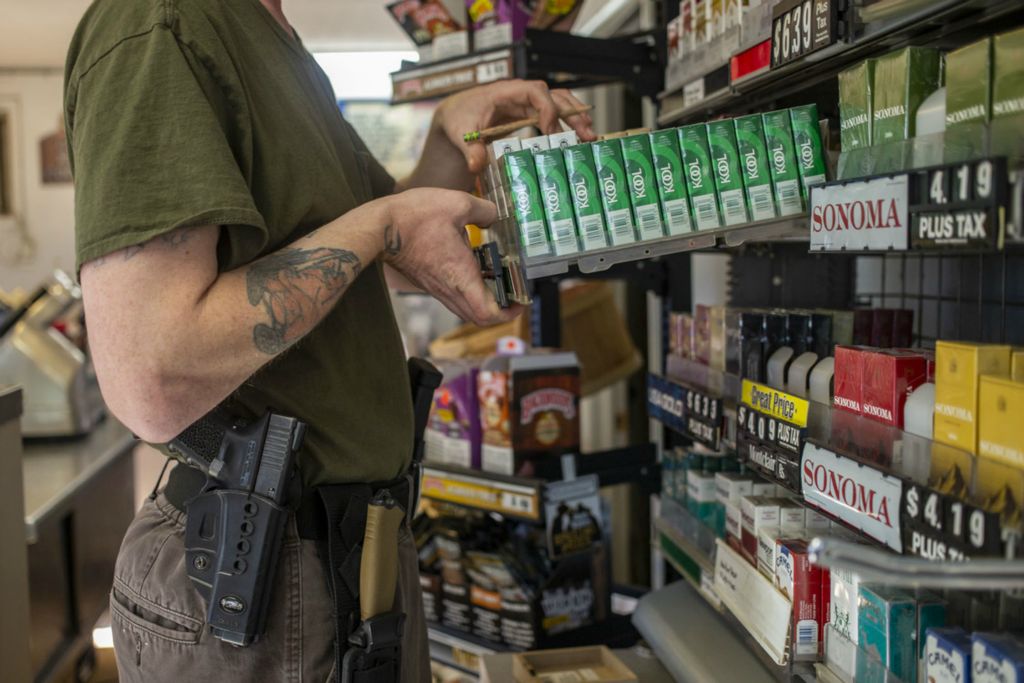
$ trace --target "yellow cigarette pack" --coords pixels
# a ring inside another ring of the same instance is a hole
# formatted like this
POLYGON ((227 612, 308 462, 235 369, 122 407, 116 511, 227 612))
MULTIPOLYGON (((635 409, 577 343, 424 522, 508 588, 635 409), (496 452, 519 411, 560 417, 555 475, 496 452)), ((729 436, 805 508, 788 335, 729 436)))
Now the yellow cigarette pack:
POLYGON ((1009 377, 1011 347, 1003 345, 977 344, 962 342, 952 342, 939 340, 936 345, 936 374, 934 440, 973 453, 977 453, 979 376, 984 375, 1009 377))
POLYGON ((1024 426, 1020 423, 1024 414, 1024 383, 1004 378, 991 376, 984 376, 980 378, 978 455, 1019 467, 1024 467, 1024 426))
POLYGON ((1011 378, 1017 382, 1024 382, 1024 349, 1019 350, 1015 350, 1012 352, 1011 363, 1011 378))

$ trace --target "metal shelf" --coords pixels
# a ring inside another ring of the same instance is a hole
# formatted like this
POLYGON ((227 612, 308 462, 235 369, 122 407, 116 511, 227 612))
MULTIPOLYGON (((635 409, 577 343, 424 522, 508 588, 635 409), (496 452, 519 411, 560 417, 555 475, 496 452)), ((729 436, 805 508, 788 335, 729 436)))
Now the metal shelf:
POLYGON ((524 39, 511 45, 424 64, 414 64, 391 74, 393 89, 392 105, 433 99, 487 83, 508 78, 541 79, 555 87, 578 88, 616 82, 627 82, 639 95, 652 96, 660 89, 664 73, 660 62, 658 41, 664 38, 652 32, 605 39, 577 36, 565 33, 528 29, 524 39))
POLYGON ((576 266, 582 273, 595 273, 602 272, 616 265, 680 253, 719 248, 730 248, 739 246, 747 242, 783 241, 809 241, 808 218, 806 214, 791 216, 730 227, 684 234, 586 252, 566 257, 544 257, 528 259, 524 263, 526 278, 531 279, 566 274, 571 266, 576 266))
MULTIPOLYGON (((664 126, 685 123, 697 116, 724 112, 731 107, 755 110, 776 99, 812 88, 855 62, 874 55, 881 50, 894 50, 910 45, 937 44, 944 47, 956 45, 976 37, 1004 30, 1020 23, 1020 3, 1016 0, 945 0, 926 2, 919 0, 892 0, 863 7, 853 7, 848 10, 846 23, 852 37, 780 67, 732 83, 728 90, 696 103, 664 111, 658 118, 658 124, 664 126), (1017 20, 1006 23, 1010 16, 1017 20)), ((659 96, 664 103, 679 97, 678 92, 664 92, 659 96)), ((695 72, 693 78, 699 78, 704 74, 695 72)))

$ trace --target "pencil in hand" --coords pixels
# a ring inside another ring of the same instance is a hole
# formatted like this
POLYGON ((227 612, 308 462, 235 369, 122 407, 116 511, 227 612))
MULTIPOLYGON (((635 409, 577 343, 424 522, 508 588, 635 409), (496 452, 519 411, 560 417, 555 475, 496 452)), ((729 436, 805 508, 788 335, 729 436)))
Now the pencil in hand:
MULTIPOLYGON (((499 138, 525 127, 537 125, 539 121, 539 116, 534 116, 477 131, 468 132, 463 135, 464 142, 468 143, 490 139, 499 138)), ((559 111, 558 118, 563 119, 585 113, 594 108, 589 105, 584 107, 559 111)))

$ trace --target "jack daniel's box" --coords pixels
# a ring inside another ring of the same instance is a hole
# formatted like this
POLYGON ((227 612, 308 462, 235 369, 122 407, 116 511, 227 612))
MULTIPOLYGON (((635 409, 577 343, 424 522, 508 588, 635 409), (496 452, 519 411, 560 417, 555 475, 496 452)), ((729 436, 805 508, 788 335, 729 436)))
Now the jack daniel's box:
POLYGON ((577 452, 579 447, 579 409, 580 389, 579 366, 575 354, 570 352, 547 352, 521 356, 497 356, 487 360, 481 369, 478 385, 484 444, 482 450, 482 470, 509 475, 540 476, 549 464, 558 462, 558 456, 577 452))

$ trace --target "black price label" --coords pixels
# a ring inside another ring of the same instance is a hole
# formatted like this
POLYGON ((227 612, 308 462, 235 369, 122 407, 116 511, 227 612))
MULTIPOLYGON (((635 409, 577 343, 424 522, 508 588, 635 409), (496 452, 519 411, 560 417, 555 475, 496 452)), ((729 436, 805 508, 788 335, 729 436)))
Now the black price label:
POLYGON ((838 38, 837 31, 838 23, 837 0, 786 0, 776 5, 773 11, 772 30, 771 68, 775 68, 836 42, 838 38))
POLYGON ((696 390, 691 389, 687 389, 686 399, 687 411, 693 415, 702 419, 717 422, 720 418, 722 414, 722 402, 721 398, 713 397, 696 390))
POLYGON ((971 557, 996 557, 1002 555, 1001 533, 998 515, 953 497, 916 484, 907 484, 903 498, 902 519, 904 553, 916 555, 938 561, 961 561, 971 557))
POLYGON ((776 418, 754 410, 741 403, 737 408, 737 430, 742 429, 753 437, 799 456, 806 430, 776 418))
POLYGON ((767 478, 781 485, 794 493, 799 493, 801 489, 800 472, 800 456, 781 449, 773 445, 759 442, 743 429, 737 434, 737 452, 740 458, 745 461, 754 469, 767 478))
POLYGON ((911 220, 911 247, 923 249, 960 248, 983 248, 996 249, 1002 247, 1009 190, 1006 159, 1002 157, 934 167, 917 171, 913 182, 914 193, 910 208, 911 220))
POLYGON ((722 410, 722 400, 651 373, 648 377, 648 410, 650 415, 675 431, 680 433, 713 449, 718 449, 721 440, 722 410))

